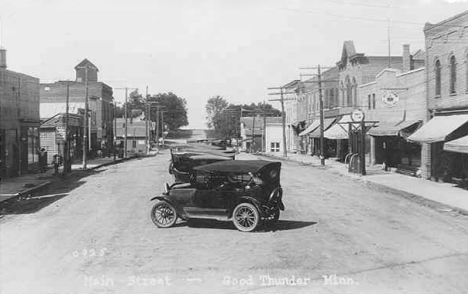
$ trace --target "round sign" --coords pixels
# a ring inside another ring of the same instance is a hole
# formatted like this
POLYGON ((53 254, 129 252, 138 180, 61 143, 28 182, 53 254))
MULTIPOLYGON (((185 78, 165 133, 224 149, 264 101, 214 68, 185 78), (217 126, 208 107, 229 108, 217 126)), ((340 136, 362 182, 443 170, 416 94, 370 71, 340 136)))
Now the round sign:
POLYGON ((399 97, 397 93, 393 91, 385 91, 382 96, 382 100, 385 105, 389 107, 393 107, 397 105, 399 101, 399 97))
POLYGON ((356 122, 359 122, 364 120, 364 113, 359 109, 355 109, 351 114, 351 119, 356 122))

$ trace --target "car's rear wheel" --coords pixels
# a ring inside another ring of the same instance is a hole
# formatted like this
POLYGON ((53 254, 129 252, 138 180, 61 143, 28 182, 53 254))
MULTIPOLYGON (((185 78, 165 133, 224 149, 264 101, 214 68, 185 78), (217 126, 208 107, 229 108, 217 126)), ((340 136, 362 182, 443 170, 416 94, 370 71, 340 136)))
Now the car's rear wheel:
POLYGON ((250 232, 256 229, 259 223, 260 219, 259 213, 256 207, 249 203, 241 203, 234 208, 233 215, 233 222, 236 228, 241 231, 246 232, 250 232))
POLYGON ((172 226, 176 223, 177 219, 177 214, 174 207, 169 203, 165 201, 161 201, 156 203, 153 207, 151 211, 151 218, 154 224, 159 227, 162 228, 167 228, 172 226))

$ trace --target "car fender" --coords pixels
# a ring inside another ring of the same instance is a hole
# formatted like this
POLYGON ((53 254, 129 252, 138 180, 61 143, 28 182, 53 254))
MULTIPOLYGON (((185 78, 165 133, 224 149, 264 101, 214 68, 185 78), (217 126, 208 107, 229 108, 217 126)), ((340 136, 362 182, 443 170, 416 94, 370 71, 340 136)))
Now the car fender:
MULTIPOLYGON (((252 197, 248 196, 241 196, 236 204, 236 206, 241 203, 246 202, 251 204, 255 206, 257 209, 261 217, 264 217, 264 211, 260 202, 256 199, 252 197)), ((234 207, 230 213, 229 217, 231 217, 235 207, 234 207)))
POLYGON ((172 205, 174 204, 165 196, 156 196, 152 198, 151 197, 150 201, 157 200, 165 201, 171 204, 172 205))

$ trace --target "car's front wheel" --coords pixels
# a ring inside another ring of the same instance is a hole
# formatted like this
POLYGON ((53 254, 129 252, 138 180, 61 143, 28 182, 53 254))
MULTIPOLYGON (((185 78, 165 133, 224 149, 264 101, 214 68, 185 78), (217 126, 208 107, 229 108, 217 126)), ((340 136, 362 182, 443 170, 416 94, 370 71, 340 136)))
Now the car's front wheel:
POLYGON ((169 203, 165 201, 161 201, 156 203, 153 207, 151 211, 151 218, 154 224, 159 227, 162 228, 167 228, 172 226, 176 223, 177 219, 177 214, 174 207, 169 203))
POLYGON ((257 208, 253 205, 249 203, 241 203, 236 206, 233 212, 233 222, 236 228, 241 231, 246 232, 250 232, 256 229, 260 221, 260 217, 257 208))

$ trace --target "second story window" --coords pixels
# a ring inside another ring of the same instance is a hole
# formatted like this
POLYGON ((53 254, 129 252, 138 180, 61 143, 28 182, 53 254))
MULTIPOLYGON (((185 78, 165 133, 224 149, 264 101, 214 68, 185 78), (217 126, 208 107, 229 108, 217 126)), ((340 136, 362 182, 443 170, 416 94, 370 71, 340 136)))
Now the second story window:
POLYGON ((456 80, 457 76, 456 61, 455 56, 452 56, 450 60, 450 94, 452 94, 456 93, 456 80))
POLYGON ((373 107, 371 108, 375 109, 376 107, 376 98, 375 94, 376 93, 372 94, 372 105, 373 107))
POLYGON ((436 96, 440 96, 441 94, 441 65, 439 60, 437 60, 435 64, 435 94, 436 96))
POLYGON ((371 96, 369 93, 368 98, 368 109, 371 109, 371 96))

